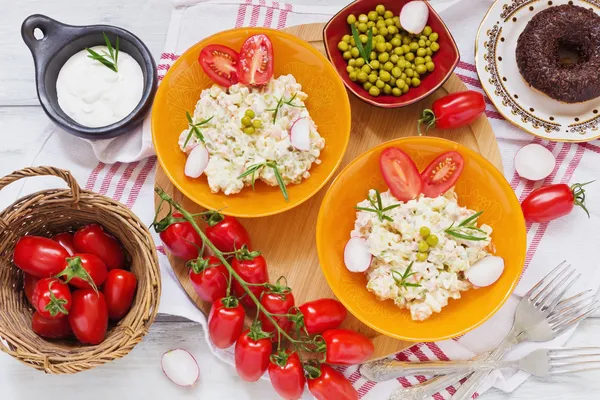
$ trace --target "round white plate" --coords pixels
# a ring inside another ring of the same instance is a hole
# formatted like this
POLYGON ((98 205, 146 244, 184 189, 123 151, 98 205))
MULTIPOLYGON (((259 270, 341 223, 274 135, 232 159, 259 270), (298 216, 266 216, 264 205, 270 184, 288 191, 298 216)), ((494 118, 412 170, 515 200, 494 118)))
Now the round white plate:
POLYGON ((600 15, 600 0, 497 0, 482 21, 476 40, 475 53, 477 72, 484 89, 490 99, 501 114, 510 122, 533 135, 554 141, 582 142, 600 138, 600 97, 583 103, 568 104, 557 101, 530 87, 522 77, 518 69, 515 56, 517 41, 527 24, 535 14, 550 7, 569 3, 592 9, 600 15))

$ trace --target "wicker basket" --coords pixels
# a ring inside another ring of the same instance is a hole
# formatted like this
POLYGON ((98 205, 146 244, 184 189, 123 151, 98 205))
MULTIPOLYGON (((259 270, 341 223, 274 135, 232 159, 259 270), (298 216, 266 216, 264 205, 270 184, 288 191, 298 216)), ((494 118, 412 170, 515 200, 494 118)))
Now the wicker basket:
POLYGON ((161 290, 160 273, 156 251, 151 235, 142 222, 125 206, 104 196, 81 189, 69 172, 51 167, 38 167, 20 170, 0 179, 0 190, 9 184, 22 178, 45 175, 57 176, 66 181, 70 189, 57 189, 41 191, 20 199, 0 213, 0 338, 0 349, 26 364, 39 370, 54 374, 71 374, 90 369, 102 364, 121 358, 130 352, 146 333, 156 316, 161 290), (130 269, 138 278, 138 287, 131 310, 116 326, 110 326, 105 341, 98 345, 88 346, 75 341, 48 341, 36 335, 31 329, 31 318, 33 311, 26 300, 23 290, 22 272, 12 264, 12 254, 16 240, 22 235, 29 234, 47 236, 63 231, 72 230, 89 223, 99 223, 121 242, 130 260, 130 269))

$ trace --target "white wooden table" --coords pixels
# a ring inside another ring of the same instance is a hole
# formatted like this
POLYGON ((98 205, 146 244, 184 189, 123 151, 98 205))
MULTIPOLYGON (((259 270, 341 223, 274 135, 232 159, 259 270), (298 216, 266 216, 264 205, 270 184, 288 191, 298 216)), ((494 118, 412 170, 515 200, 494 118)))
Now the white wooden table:
MULTIPOLYGON (((146 338, 125 358, 99 368, 72 376, 48 376, 20 364, 0 352, 0 400, 56 399, 65 400, 86 398, 90 400, 121 399, 277 399, 268 382, 249 384, 241 381, 231 367, 222 363, 212 356, 205 342, 201 328, 197 324, 181 319, 160 315, 146 338), (177 388, 162 375, 159 358, 166 350, 178 347, 188 349, 199 360, 201 371, 200 383, 192 389, 177 388)), ((83 0, 1 0, 0 27, 0 124, 1 146, 11 146, 10 137, 19 132, 22 140, 27 140, 27 132, 42 129, 49 122, 39 105, 35 90, 32 58, 20 36, 20 26, 25 17, 34 13, 46 14, 67 23, 80 24, 106 23, 121 26, 134 32, 144 41, 155 55, 161 53, 170 15, 171 5, 169 0, 105 0, 101 1, 83 0)), ((600 398, 600 374, 590 374, 585 381, 569 378, 554 382, 547 382, 531 379, 510 396, 493 389, 480 398, 484 400, 498 400, 502 399, 525 400, 541 399, 548 400, 588 400, 600 398)), ((600 319, 590 319, 582 325, 569 344, 574 346, 599 345, 600 319)), ((0 174, 5 174, 21 166, 18 152, 0 160, 0 174)), ((345 5, 349 0, 287 0, 292 3, 310 5, 345 5)))

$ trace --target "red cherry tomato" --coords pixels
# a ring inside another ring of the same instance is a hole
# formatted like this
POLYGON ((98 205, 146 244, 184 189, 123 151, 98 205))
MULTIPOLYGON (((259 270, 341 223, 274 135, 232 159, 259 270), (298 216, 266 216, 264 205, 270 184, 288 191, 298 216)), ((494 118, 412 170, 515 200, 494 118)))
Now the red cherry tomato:
MULTIPOLYGON (((202 240, 198 233, 195 230, 191 223, 186 221, 187 222, 175 222, 171 224, 158 234, 165 246, 173 255, 186 261, 197 258, 199 250, 202 246, 202 240)), ((179 213, 174 213, 173 218, 183 218, 183 215, 179 213)))
POLYGON ((318 400, 358 400, 359 398, 358 393, 347 379, 339 372, 328 365, 322 364, 320 368, 321 375, 316 378, 308 378, 308 388, 312 395, 318 400))
POLYGON ((555 184, 539 188, 530 193, 521 204, 525 219, 532 222, 547 222, 567 215, 571 213, 575 205, 582 207, 589 217, 589 213, 585 205, 585 190, 583 187, 591 182, 581 184, 575 184, 571 186, 564 184, 555 184))
POLYGON ((249 234, 240 222, 235 217, 225 216, 215 212, 206 218, 208 226, 205 230, 205 233, 208 238, 215 246, 219 250, 226 253, 241 249, 244 245, 250 249, 251 245, 249 234))
POLYGON ((211 80, 221 86, 228 87, 234 84, 238 83, 238 77, 237 70, 239 59, 239 55, 235 50, 223 45, 209 45, 204 47, 200 53, 198 60, 202 68, 211 80))
POLYGON ((29 274, 39 278, 44 278, 56 275, 63 269, 63 264, 65 259, 69 254, 60 244, 48 238, 36 236, 23 236, 16 243, 13 256, 13 260, 16 266, 29 274))
POLYGON ((228 279, 229 273, 227 269, 218 258, 211 256, 209 258, 201 260, 197 262, 192 262, 192 267, 189 272, 190 280, 194 289, 200 298, 204 301, 212 303, 226 296, 228 285, 228 279))
POLYGON ((95 345, 101 343, 104 339, 108 325, 108 311, 106 301, 102 292, 97 293, 91 289, 81 289, 74 292, 72 298, 73 303, 71 311, 68 318, 70 326, 76 337, 81 343, 95 345))
POLYGON ((340 365, 349 365, 360 364, 368 360, 372 355, 374 351, 374 346, 371 340, 367 337, 357 332, 344 329, 333 329, 326 331, 322 334, 327 348, 326 353, 326 362, 331 364, 340 365))
POLYGON ((32 275, 25 273, 24 272, 23 281, 24 291, 27 299, 34 309, 36 307, 33 302, 32 296, 35 289, 35 287, 40 278, 35 277, 32 275))
POLYGON ((304 323, 309 335, 321 334, 327 330, 334 329, 340 326, 347 316, 347 310, 340 302, 334 299, 324 298, 309 302, 308 302, 301 306, 299 308, 304 316, 304 323))
POLYGON ((66 259, 64 265, 63 271, 59 273, 61 278, 67 283, 77 288, 93 288, 89 281, 91 279, 97 289, 99 287, 106 281, 108 271, 105 263, 98 257, 92 254, 75 253, 73 256, 66 259))
MULTIPOLYGON (((242 259, 235 258, 231 264, 233 268, 247 283, 258 284, 267 283, 269 279, 266 261, 263 256, 259 255, 252 256, 247 253, 245 255, 241 255, 242 259)), ((234 279, 232 282, 233 293, 240 299, 246 293, 242 286, 234 279)), ((261 295, 265 289, 263 286, 249 286, 250 291, 254 294, 257 299, 260 299, 261 295)), ((255 307, 254 302, 247 295, 240 300, 245 306, 251 308, 255 307)))
POLYGON ((35 308, 43 317, 51 319, 62 318, 69 314, 69 312, 72 307, 72 297, 69 287, 55 278, 45 278, 38 281, 32 295, 32 300, 35 308))
POLYGON ((272 44, 268 36, 261 34, 251 36, 243 43, 240 51, 238 69, 238 78, 240 82, 249 85, 261 85, 267 83, 273 75, 273 65, 274 61, 272 44))
MULTIPOLYGON (((288 314, 291 308, 295 306, 295 302, 293 294, 289 291, 282 293, 275 293, 270 291, 268 292, 264 292, 260 300, 261 305, 269 312, 275 314, 288 314)), ((272 322, 266 317, 264 313, 260 313, 259 318, 262 325, 262 330, 268 333, 272 333, 276 332, 276 329, 272 322)), ((292 328, 293 323, 288 317, 281 317, 273 316, 280 328, 287 332, 292 328)), ((275 334, 273 339, 277 339, 277 334, 275 334)))
POLYGON ((437 100, 432 105, 432 109, 424 110, 423 114, 419 122, 419 135, 420 133, 420 125, 425 124, 427 130, 433 127, 437 127, 441 129, 452 129, 470 125, 478 117, 484 113, 486 107, 484 97, 481 93, 473 91, 464 91, 452 93, 437 100))
POLYGON ((65 232, 54 235, 51 239, 59 243, 69 254, 71 256, 77 252, 75 248, 75 247, 73 239, 73 233, 69 232, 65 232))
POLYGON ((108 315, 111 320, 119 320, 124 317, 131 307, 136 290, 137 284, 137 279, 135 275, 128 271, 119 269, 115 269, 108 272, 108 276, 104 285, 103 291, 108 309, 108 315))
POLYGON ((224 349, 228 348, 233 345, 240 336, 242 332, 244 324, 245 313, 244 309, 236 299, 227 298, 217 300, 212 306, 209 314, 208 325, 209 335, 213 343, 217 348, 224 349), (227 308, 225 303, 229 303, 227 308))
POLYGON ((423 184, 421 177, 414 162, 405 152, 398 148, 391 147, 384 150, 380 156, 380 168, 384 179, 393 195, 400 201, 405 202, 414 199, 422 192, 423 184))
POLYGON ((280 397, 281 397, 285 400, 297 400, 301 398, 303 393, 306 382, 303 367, 298 354, 294 352, 290 353, 288 352, 284 358, 281 361, 283 365, 276 363, 274 363, 272 359, 268 367, 269 376, 273 387, 280 397))
POLYGON ((124 252, 121 246, 116 239, 105 231, 100 225, 94 224, 82 227, 74 233, 74 243, 77 250, 81 253, 92 254, 97 256, 103 260, 109 270, 120 268, 124 268, 126 260, 124 252))
POLYGON ((53 339, 61 339, 70 337, 72 334, 68 318, 51 319, 43 317, 39 312, 35 312, 32 317, 32 331, 41 337, 53 339))
POLYGON ((245 381, 250 382, 254 382, 260 379, 267 370, 272 349, 272 342, 268 336, 259 334, 253 334, 248 330, 239 337, 236 343, 235 350, 235 364, 238 375, 245 381))
POLYGON ((450 188, 454 186, 462 173, 464 166, 464 160, 460 153, 454 151, 450 151, 440 155, 427 166, 425 170, 420 174, 423 181, 423 194, 428 197, 433 198, 437 197, 447 192, 450 188))

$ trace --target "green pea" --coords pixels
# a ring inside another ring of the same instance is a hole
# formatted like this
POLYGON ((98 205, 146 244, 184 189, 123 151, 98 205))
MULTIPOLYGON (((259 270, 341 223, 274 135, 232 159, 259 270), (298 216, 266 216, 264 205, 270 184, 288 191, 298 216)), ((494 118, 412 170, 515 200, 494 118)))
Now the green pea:
POLYGON ((404 54, 404 50, 403 50, 402 46, 398 46, 400 47, 397 47, 393 50, 394 54, 399 55, 400 55, 404 54))
POLYGON ((388 29, 388 33, 392 35, 396 35, 398 32, 398 28, 393 25, 386 28, 388 29))
POLYGON ((367 23, 367 27, 370 28, 376 27, 375 26, 375 22, 373 21, 368 21, 367 23))
POLYGON ((437 41, 439 37, 438 33, 437 33, 434 32, 429 35, 429 40, 432 42, 437 42, 437 41))
POLYGON ((402 72, 400 68, 398 67, 394 67, 391 71, 392 76, 396 77, 394 78, 399 78, 401 76, 402 72))
POLYGON ((355 62, 355 67, 360 68, 365 65, 365 60, 362 58, 357 58, 355 62))
POLYGON ((423 57, 416 57, 414 61, 415 65, 420 65, 425 63, 425 61, 423 57))
POLYGON ((383 93, 387 95, 390 95, 392 92, 392 87, 388 84, 386 84, 383 89, 383 93))
POLYGON ((373 50, 370 54, 370 60, 374 60, 377 59, 377 53, 374 51, 373 50))
POLYGON ((417 42, 411 42, 409 46, 410 47, 410 51, 415 52, 418 50, 419 46, 417 42))
POLYGON ((357 47, 353 47, 350 51, 353 58, 358 58, 360 55, 360 53, 357 47))
POLYGON ((421 82, 419 78, 414 77, 413 79, 412 77, 412 85, 413 87, 417 87, 420 86, 421 82))
POLYGON ((250 126, 243 128, 244 133, 245 133, 249 135, 253 135, 255 132, 255 128, 251 126, 250 126))
POLYGON ((384 36, 388 35, 388 31, 387 27, 384 26, 384 27, 379 28, 379 34, 383 36, 384 36))
POLYGON ((439 240, 437 236, 435 235, 430 235, 426 240, 427 244, 431 247, 435 247, 438 244, 439 240))
POLYGON ((348 60, 348 66, 355 67, 356 65, 356 59, 351 58, 353 59, 348 60))
POLYGON ((392 43, 387 42, 386 45, 386 51, 391 52, 393 48, 394 47, 390 44, 392 43))
POLYGON ((376 97, 380 95, 380 88, 379 88, 376 86, 372 86, 369 90, 369 94, 372 96, 376 97))
POLYGON ((430 234, 430 228, 426 226, 422 226, 419 231, 419 234, 424 238, 428 237, 430 234))
POLYGON ((359 35, 359 38, 362 44, 366 44, 368 40, 368 36, 363 34, 359 35))
POLYGON ((385 63, 383 67, 384 70, 389 72, 394 68, 394 64, 390 61, 389 61, 385 63))
POLYGON ((351 81, 356 81, 357 79, 357 72, 355 71, 353 71, 349 73, 349 77, 351 81))
POLYGON ((407 77, 412 78, 414 75, 414 70, 410 68, 406 68, 408 69, 404 69, 406 70, 404 71, 407 77))
POLYGON ((378 14, 379 15, 383 16, 384 15, 386 10, 384 5, 378 4, 375 9, 378 14))
POLYGON ((379 77, 383 82, 389 82, 391 78, 391 76, 389 72, 384 70, 379 72, 379 77))
POLYGON ((384 53, 380 53, 378 56, 378 60, 381 62, 385 63, 386 62, 389 60, 389 54, 385 52, 384 53))
POLYGON ((429 47, 430 46, 432 42, 430 40, 426 40, 426 42, 425 42, 427 47, 429 47))
POLYGON ((392 90, 392 95, 396 97, 400 97, 402 94, 402 90, 397 87, 394 87, 392 90))
POLYGON ((378 79, 375 84, 376 87, 380 89, 383 89, 384 85, 385 87, 385 82, 384 82, 380 79, 378 79))
POLYGON ((349 51, 345 51, 343 54, 343 58, 346 60, 348 60, 352 58, 351 52, 349 51))
POLYGON ((401 71, 405 69, 406 67, 406 61, 404 60, 399 60, 397 64, 398 67, 401 71))
POLYGON ((426 26, 423 30, 423 35, 428 36, 432 33, 432 28, 430 26, 426 26))
POLYGON ((371 67, 368 65, 363 65, 361 68, 361 70, 368 74, 372 73, 371 72, 371 67))
POLYGON ((385 39, 383 35, 379 34, 374 37, 374 41, 379 42, 385 43, 385 39))
POLYGON ((245 112, 245 116, 247 116, 252 119, 253 118, 255 117, 255 114, 253 110, 251 109, 247 109, 245 112))
POLYGON ((386 51, 386 47, 385 43, 381 42, 377 42, 375 45, 375 50, 380 53, 382 53, 386 51))
POLYGON ((418 262, 423 262, 427 261, 428 257, 428 253, 426 253, 418 252, 416 258, 418 262))
POLYGON ((365 25, 368 21, 368 16, 364 14, 360 14, 358 18, 359 23, 365 23, 365 25))
POLYGON ((410 90, 408 85, 406 85, 406 87, 405 85, 403 89, 402 89, 404 94, 408 93, 409 89, 410 90))
POLYGON ((385 10, 383 17, 387 19, 390 18, 392 18, 394 15, 392 11, 388 10, 386 12, 385 10))
POLYGON ((421 48, 425 48, 426 47, 426 43, 425 40, 419 40, 418 42, 418 46, 421 48))
POLYGON ((363 88, 368 91, 369 91, 369 90, 373 85, 373 84, 369 82, 365 82, 363 85, 363 88))
POLYGON ((431 56, 425 56, 424 59, 426 63, 429 62, 433 61, 432 60, 431 56))
POLYGON ((368 78, 368 74, 363 71, 359 71, 357 74, 357 80, 361 83, 362 83, 366 82, 368 78))
POLYGON ((378 60, 374 60, 370 62, 370 64, 373 70, 378 70, 380 67, 380 62, 378 60))
POLYGON ((421 75, 427 73, 427 67, 423 64, 421 64, 416 66, 416 72, 421 75))
POLYGON ((398 48, 396 47, 401 46, 401 39, 396 37, 395 36, 390 42, 394 48, 398 48))
POLYGON ((350 46, 356 46, 356 43, 353 37, 351 37, 350 40, 350 46))
POLYGON ((246 116, 244 116, 243 118, 242 116, 241 122, 242 126, 247 127, 251 125, 252 121, 250 117, 246 116))
POLYGON ((364 22, 360 22, 357 27, 357 30, 361 33, 366 33, 368 29, 367 24, 366 26, 366 21, 364 22))
POLYGON ((428 251, 429 250, 429 246, 427 242, 423 240, 418 243, 418 251, 422 253, 424 253, 428 251))
POLYGON ((370 29, 372 29, 372 33, 374 37, 377 35, 378 35, 379 31, 377 27, 375 26, 374 26, 370 29))
POLYGON ((368 81, 371 83, 375 83, 378 79, 378 74, 374 72, 368 76, 368 81))
POLYGON ((357 19, 355 15, 354 14, 350 14, 347 18, 347 22, 348 24, 352 24, 356 23, 357 19))
POLYGON ((417 56, 420 57, 425 57, 426 55, 426 49, 424 48, 419 48, 417 51, 417 56))
POLYGON ((395 87, 396 83, 396 78, 392 76, 389 82, 389 85, 393 87, 395 87))
POLYGON ((342 41, 338 43, 338 49, 343 52, 347 51, 349 48, 349 47, 348 43, 342 41))
POLYGON ((382 20, 378 20, 376 23, 376 27, 381 31, 382 28, 386 28, 386 25, 384 21, 382 20))
POLYGON ((394 20, 393 22, 392 18, 386 18, 384 21, 387 27, 394 26, 394 20))
POLYGON ((433 52, 437 52, 438 51, 440 47, 438 43, 436 42, 432 42, 430 48, 433 52))
POLYGON ((354 67, 351 66, 347 66, 346 69, 348 73, 350 73, 354 71, 354 67))
POLYGON ((430 72, 434 71, 435 67, 435 64, 432 62, 430 61, 425 64, 425 65, 428 72, 430 72))
POLYGON ((406 85, 406 82, 402 79, 397 79, 396 81, 396 85, 399 89, 403 89, 406 85))
POLYGON ((403 72, 401 76, 401 79, 406 81, 407 79, 407 77, 405 73, 403 72))
POLYGON ((262 127, 262 121, 258 119, 256 119, 252 121, 252 126, 256 129, 258 129, 262 127))
POLYGON ((414 53, 408 52, 410 53, 406 53, 405 56, 406 61, 412 62, 413 60, 414 62, 415 57, 414 53))
POLYGON ((370 11, 368 14, 368 20, 372 21, 376 21, 378 18, 378 13, 375 11, 370 11))
POLYGON ((399 56, 395 54, 392 54, 390 57, 389 61, 393 64, 396 65, 399 60, 399 56))
POLYGON ((427 55, 427 56, 431 56, 433 55, 433 51, 431 49, 431 45, 430 47, 426 49, 427 55))

